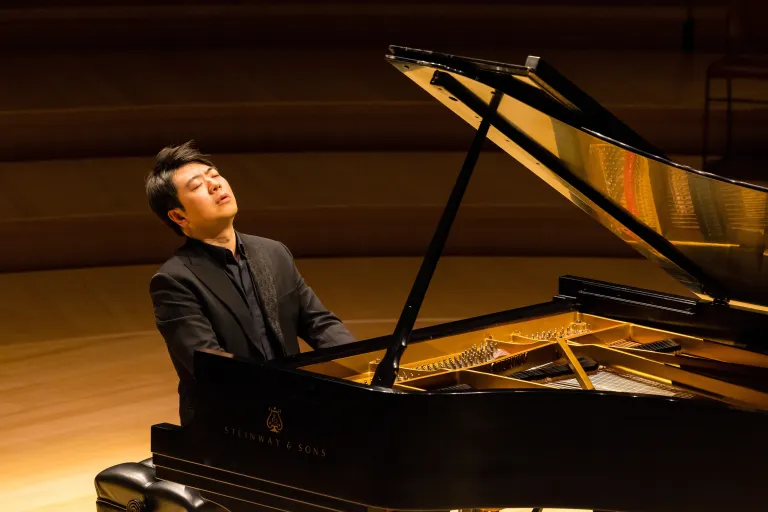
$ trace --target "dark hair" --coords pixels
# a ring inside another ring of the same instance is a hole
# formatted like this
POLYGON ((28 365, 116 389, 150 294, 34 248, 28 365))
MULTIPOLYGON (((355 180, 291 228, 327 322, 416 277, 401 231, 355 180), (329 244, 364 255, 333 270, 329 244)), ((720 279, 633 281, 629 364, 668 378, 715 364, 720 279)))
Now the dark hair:
POLYGON ((183 236, 183 233, 179 225, 169 218, 168 212, 175 208, 184 208, 178 198, 178 193, 173 180, 174 171, 190 163, 199 163, 210 166, 215 167, 212 162, 205 158, 207 155, 202 154, 193 145, 193 140, 180 145, 165 147, 157 154, 154 169, 147 177, 145 183, 146 192, 150 207, 155 214, 178 235, 183 236))

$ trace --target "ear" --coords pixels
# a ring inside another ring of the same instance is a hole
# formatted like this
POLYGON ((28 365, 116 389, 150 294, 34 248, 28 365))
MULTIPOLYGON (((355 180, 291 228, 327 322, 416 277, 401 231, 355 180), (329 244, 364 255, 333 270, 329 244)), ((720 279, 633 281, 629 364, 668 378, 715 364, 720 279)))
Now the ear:
POLYGON ((168 211, 168 215, 171 220, 177 224, 183 229, 188 226, 188 221, 184 214, 184 211, 180 208, 175 208, 168 211))

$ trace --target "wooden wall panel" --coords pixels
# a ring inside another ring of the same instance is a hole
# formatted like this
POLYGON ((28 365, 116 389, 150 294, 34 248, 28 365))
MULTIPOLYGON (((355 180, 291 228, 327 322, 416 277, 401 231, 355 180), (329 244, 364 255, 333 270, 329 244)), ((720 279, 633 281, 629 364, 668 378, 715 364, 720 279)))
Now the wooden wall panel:
MULTIPOLYGON (((0 271, 161 262, 178 243, 148 211, 141 186, 154 154, 165 145, 195 138, 205 151, 215 154, 231 176, 243 204, 237 227, 287 242, 299 256, 420 256, 474 131, 383 61, 388 44, 397 43, 522 64, 530 53, 544 58, 663 151, 688 158, 700 150, 705 70, 724 48, 725 10, 723 2, 632 1, 534 2, 469 2, 425 0, 400 4, 380 1, 324 3, 252 1, 229 4, 200 0, 189 6, 175 0, 157 3, 130 0, 101 3, 62 0, 0 7, 0 68, 5 71, 0 94, 0 239, 14 241, 14 250, 0 252, 0 271), (694 48, 682 44, 691 25, 694 48)), ((448 245, 450 255, 632 256, 632 252, 489 145, 448 245)), ((737 151, 762 152, 768 110, 748 107, 735 111, 737 151)), ((712 148, 717 152, 724 139, 722 108, 713 113, 712 148)), ((761 92, 759 83, 740 92, 761 92)))
MULTIPOLYGON (((235 227, 243 231, 284 241, 297 257, 380 256, 421 256, 426 249, 464 157, 461 152, 420 153, 297 153, 237 155, 216 155, 214 160, 233 186, 240 208, 235 227)), ((7 185, 0 190, 0 238, 14 241, 14 250, 0 252, 0 271, 8 271, 163 262, 183 240, 172 233, 149 209, 142 183, 154 160, 137 158, 11 163, 0 164, 0 180, 7 185)), ((482 155, 445 251, 449 255, 635 256, 634 252, 503 152, 488 152, 482 155)))
MULTIPOLYGON (((464 150, 472 130, 384 61, 386 45, 373 47, 311 48, 312 59, 307 59, 307 50, 279 48, 182 50, 71 53, 62 51, 28 54, 11 53, 0 56, 0 67, 13 71, 0 84, 0 159, 6 161, 153 155, 164 143, 195 138, 212 152, 399 151, 464 150), (202 70, 188 79, 188 66, 202 70)), ((697 154, 701 149, 705 70, 718 54, 623 52, 604 48, 581 51, 532 47, 477 47, 463 49, 463 53, 522 64, 529 53, 543 57, 647 139, 668 153, 697 154)), ((738 128, 737 146, 741 152, 760 149, 766 109, 739 107, 734 115, 738 128)), ((716 105, 712 118, 711 143, 715 152, 722 147, 725 135, 722 105, 716 105)), ((739 82, 737 93, 761 98, 760 82, 739 82)), ((721 95, 724 84, 715 84, 714 94, 721 95)), ((448 50, 438 45, 427 45, 429 49, 448 50)))

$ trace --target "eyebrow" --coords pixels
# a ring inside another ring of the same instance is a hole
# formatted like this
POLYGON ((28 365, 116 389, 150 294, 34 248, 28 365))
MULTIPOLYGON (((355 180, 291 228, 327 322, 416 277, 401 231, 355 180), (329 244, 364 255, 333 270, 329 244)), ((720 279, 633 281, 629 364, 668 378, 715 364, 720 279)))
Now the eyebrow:
POLYGON ((192 181, 202 176, 202 174, 207 174, 213 170, 216 170, 212 167, 208 167, 204 173, 199 173, 195 175, 188 180, 186 184, 187 188, 191 183, 192 181))

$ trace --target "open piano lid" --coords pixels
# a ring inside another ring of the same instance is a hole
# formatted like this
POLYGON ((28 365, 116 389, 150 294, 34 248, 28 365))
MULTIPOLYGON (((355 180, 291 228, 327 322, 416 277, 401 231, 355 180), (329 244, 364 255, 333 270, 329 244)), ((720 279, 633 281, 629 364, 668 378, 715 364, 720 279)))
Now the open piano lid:
POLYGON ((477 129, 489 108, 494 91, 503 95, 488 132, 488 138, 572 202, 702 298, 723 302, 731 300, 768 307, 768 275, 765 228, 768 221, 768 189, 703 172, 669 161, 657 150, 539 58, 529 56, 524 67, 401 47, 391 46, 387 60, 435 98, 477 129))

